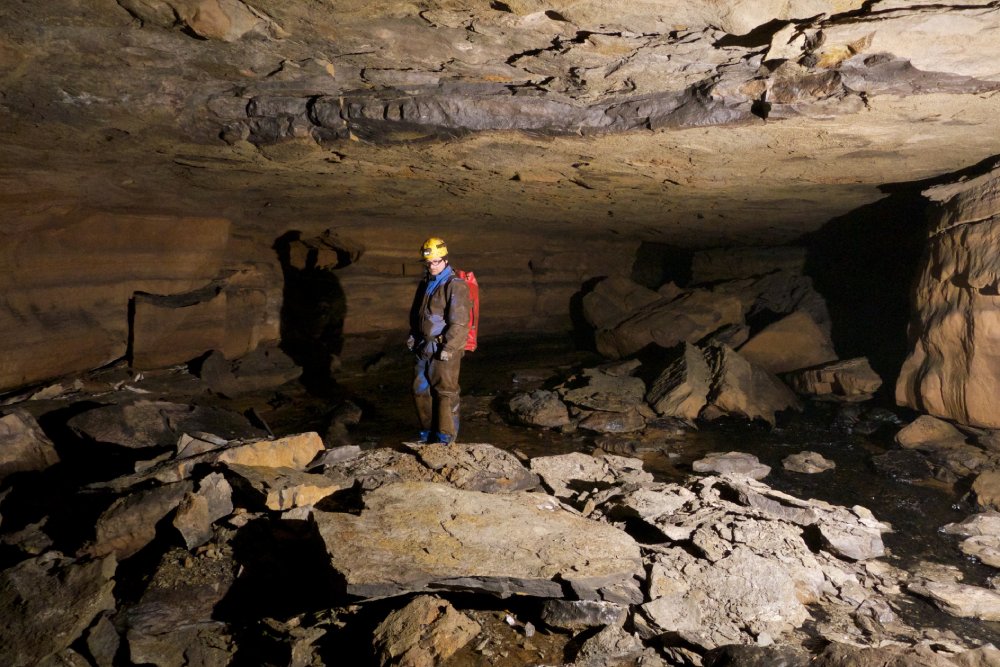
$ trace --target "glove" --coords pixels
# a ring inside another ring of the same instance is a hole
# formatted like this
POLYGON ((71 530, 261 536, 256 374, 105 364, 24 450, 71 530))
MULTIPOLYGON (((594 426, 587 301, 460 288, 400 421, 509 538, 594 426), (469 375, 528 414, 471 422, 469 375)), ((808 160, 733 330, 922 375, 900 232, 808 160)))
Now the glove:
POLYGON ((439 355, 439 359, 443 361, 447 361, 451 360, 453 356, 452 353, 445 349, 441 349, 439 355))
POLYGON ((416 340, 413 335, 409 335, 406 341, 406 346, 408 350, 412 352, 416 345, 416 340))

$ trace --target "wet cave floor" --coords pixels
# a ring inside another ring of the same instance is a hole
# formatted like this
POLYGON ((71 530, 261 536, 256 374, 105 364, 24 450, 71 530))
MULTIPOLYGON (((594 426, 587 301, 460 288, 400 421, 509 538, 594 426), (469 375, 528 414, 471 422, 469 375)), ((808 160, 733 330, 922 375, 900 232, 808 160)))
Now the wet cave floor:
MULTIPOLYGON (((940 533, 940 528, 977 512, 961 481, 954 486, 931 479, 906 480, 878 471, 872 458, 898 447, 892 441, 897 428, 887 423, 867 436, 835 426, 840 405, 808 401, 804 412, 780 414, 776 427, 732 420, 701 424, 697 429, 663 428, 650 438, 639 438, 637 448, 612 452, 639 457, 659 481, 678 482, 692 474, 692 463, 710 452, 751 452, 772 469, 763 483, 799 498, 813 498, 844 506, 863 505, 894 529, 883 536, 888 562, 910 571, 924 560, 956 567, 963 573, 963 583, 986 586, 996 571, 960 553, 958 537, 940 533), (835 462, 836 469, 812 475, 783 470, 783 458, 807 449, 835 462)), ((414 411, 410 397, 411 361, 401 344, 399 351, 343 365, 329 385, 309 390, 297 380, 270 390, 227 397, 212 393, 183 367, 148 373, 140 381, 144 398, 212 405, 242 412, 252 409, 277 437, 312 430, 323 434, 336 407, 348 399, 363 409, 360 423, 350 429, 351 440, 362 448, 396 447, 415 438, 414 411)), ((463 360, 461 443, 489 443, 524 458, 573 452, 590 452, 614 442, 637 442, 628 433, 611 438, 583 430, 569 432, 512 425, 503 419, 503 406, 514 393, 551 386, 574 370, 606 363, 599 355, 574 348, 567 338, 537 338, 486 344, 463 360)), ((538 601, 514 598, 504 600, 466 594, 449 599, 483 626, 482 634, 445 663, 446 667, 506 667, 563 664, 581 638, 539 627, 534 633, 524 622, 537 619, 538 601)), ((910 626, 950 631, 974 645, 989 643, 1000 646, 1000 624, 949 616, 916 596, 904 595, 899 615, 910 626)), ((347 642, 356 646, 330 648, 331 654, 351 655, 351 664, 367 664, 372 659, 366 633, 350 631, 347 642)), ((390 600, 357 604, 350 613, 364 626, 397 603, 390 600)), ((297 603, 291 603, 287 611, 324 613, 308 593, 297 603)), ((907 422, 915 417, 883 400, 880 404, 907 422)), ((121 366, 102 370, 104 376, 134 377, 121 366)), ((808 624, 790 641, 808 643, 812 633, 808 624)), ((32 412, 58 408, 58 403, 35 402, 32 412)))
MULTIPOLYGON (((806 401, 803 413, 780 413, 776 427, 732 419, 700 424, 696 430, 673 430, 659 440, 641 442, 636 450, 612 452, 642 458, 645 469, 662 482, 679 482, 693 473, 691 464, 711 452, 738 451, 752 453, 772 469, 762 482, 798 498, 812 498, 847 507, 862 505, 893 529, 883 536, 887 562, 909 571, 924 561, 957 567, 963 574, 962 583, 990 587, 989 579, 998 572, 961 552, 958 547, 960 538, 940 532, 941 526, 963 520, 978 510, 967 496, 969 481, 961 481, 953 485, 931 479, 902 479, 876 469, 872 458, 899 447, 892 440, 899 427, 888 422, 869 434, 850 432, 836 423, 841 403, 806 401), (784 470, 781 462, 788 456, 805 450, 817 452, 837 465, 834 469, 813 475, 784 470)), ((466 354, 462 370, 462 424, 459 440, 468 443, 488 443, 526 457, 593 451, 609 439, 581 429, 571 433, 512 425, 500 418, 505 403, 514 393, 551 385, 573 370, 608 363, 596 354, 576 350, 562 338, 512 342, 466 354)), ((409 398, 410 368, 406 358, 373 371, 345 373, 337 380, 364 409, 365 417, 356 431, 361 447, 389 446, 414 437, 414 411, 409 398)), ((903 621, 915 627, 933 627, 951 631, 974 644, 990 642, 1000 647, 1000 623, 952 617, 914 595, 899 597, 909 604, 898 611, 903 621)), ((888 409, 906 423, 918 415, 893 405, 889 395, 865 403, 888 409)), ((537 638, 511 641, 526 661, 525 649, 540 646, 537 638)), ((449 665, 499 664, 479 660, 466 649, 464 658, 449 665)), ((616 439, 629 443, 626 433, 616 439)), ((532 661, 508 664, 542 664, 532 661)))

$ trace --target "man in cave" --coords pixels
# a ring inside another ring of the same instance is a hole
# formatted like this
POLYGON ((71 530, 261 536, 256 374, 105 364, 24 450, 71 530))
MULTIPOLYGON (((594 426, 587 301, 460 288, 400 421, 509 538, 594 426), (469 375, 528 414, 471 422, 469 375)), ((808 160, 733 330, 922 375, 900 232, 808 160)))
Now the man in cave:
POLYGON ((472 304, 469 287, 450 265, 446 243, 442 238, 430 237, 421 246, 421 258, 426 268, 424 277, 417 288, 410 313, 410 332, 406 345, 416 356, 413 392, 420 427, 419 438, 420 442, 455 442, 459 428, 459 375, 469 333, 472 304))

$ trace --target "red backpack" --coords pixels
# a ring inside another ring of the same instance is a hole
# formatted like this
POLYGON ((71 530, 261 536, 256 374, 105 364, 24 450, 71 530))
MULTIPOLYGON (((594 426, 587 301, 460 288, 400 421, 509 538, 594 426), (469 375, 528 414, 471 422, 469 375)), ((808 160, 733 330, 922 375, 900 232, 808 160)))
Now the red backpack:
POLYGON ((479 297, 479 285, 473 272, 469 271, 456 270, 456 276, 468 284, 470 298, 472 305, 470 311, 469 334, 464 349, 467 351, 475 351, 477 348, 477 342, 480 298, 479 297))

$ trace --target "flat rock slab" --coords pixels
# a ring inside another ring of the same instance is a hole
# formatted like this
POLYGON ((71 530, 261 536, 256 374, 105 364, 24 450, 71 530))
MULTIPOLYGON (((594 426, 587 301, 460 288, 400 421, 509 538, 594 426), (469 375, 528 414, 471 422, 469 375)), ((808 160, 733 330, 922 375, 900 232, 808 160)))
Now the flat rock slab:
POLYGON ((927 598, 943 611, 954 616, 966 618, 976 618, 987 621, 1000 621, 1000 592, 993 590, 964 584, 917 579, 907 584, 907 590, 917 595, 927 598))
POLYGON ((15 410, 9 414, 0 417, 0 480, 12 473, 22 471, 42 470, 59 462, 59 457, 52 442, 44 433, 30 414, 23 410, 15 410))
POLYGON ((782 462, 784 469, 805 474, 815 474, 836 468, 835 463, 827 459, 817 452, 808 451, 804 451, 799 453, 788 456, 782 462))
POLYGON ((227 464, 228 469, 239 478, 234 483, 239 488, 247 490, 253 498, 254 503, 276 512, 314 504, 326 497, 353 484, 353 479, 332 474, 324 475, 307 473, 284 467, 268 467, 227 464))
POLYGON ((345 578, 347 593, 368 599, 435 590, 477 591, 506 596, 516 594, 562 599, 569 587, 582 599, 601 599, 603 591, 633 587, 642 577, 643 567, 638 544, 626 533, 610 525, 586 520, 562 508, 556 500, 543 494, 525 493, 494 495, 455 489, 441 484, 408 482, 383 486, 365 495, 365 508, 359 516, 315 511, 314 516, 334 568, 345 578))

